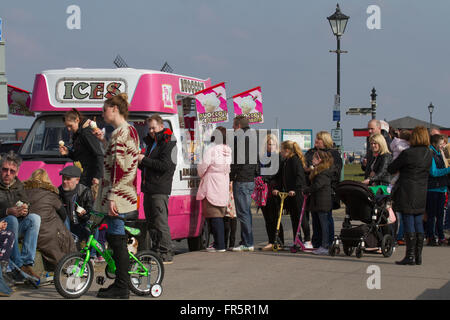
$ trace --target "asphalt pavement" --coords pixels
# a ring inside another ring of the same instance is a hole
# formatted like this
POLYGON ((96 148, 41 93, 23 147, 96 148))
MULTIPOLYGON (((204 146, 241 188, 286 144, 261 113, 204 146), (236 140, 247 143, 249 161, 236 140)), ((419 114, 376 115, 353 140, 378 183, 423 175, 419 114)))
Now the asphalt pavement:
MULTIPOLYGON (((255 246, 255 252, 238 252, 212 253, 204 251, 191 252, 187 251, 187 241, 175 242, 176 253, 173 264, 165 265, 165 276, 162 284, 163 293, 159 298, 139 297, 131 294, 131 299, 136 300, 146 299, 155 300, 322 300, 381 300, 450 299, 450 246, 440 247, 424 247, 423 256, 423 266, 397 266, 394 261, 404 258, 405 246, 398 246, 392 256, 387 259, 380 254, 363 253, 362 258, 344 256, 343 252, 334 257, 328 256, 317 256, 310 253, 292 253, 288 250, 276 252, 269 252, 257 250, 267 244, 263 217, 260 213, 253 215, 255 246)), ((56 291, 53 284, 49 282, 36 289, 26 286, 17 286, 11 297, 2 299, 22 300, 27 299, 63 299, 56 291)), ((289 216, 283 216, 286 243, 288 247, 292 242, 292 233, 289 216)), ((343 219, 343 209, 334 212, 335 230, 338 235, 343 219)), ((99 287, 94 281, 90 291, 80 300, 93 300, 99 287)), ((98 263, 96 269, 101 275, 104 266, 98 263)), ((109 285, 112 280, 108 280, 103 286, 109 285)), ((236 238, 239 239, 239 227, 236 238)))

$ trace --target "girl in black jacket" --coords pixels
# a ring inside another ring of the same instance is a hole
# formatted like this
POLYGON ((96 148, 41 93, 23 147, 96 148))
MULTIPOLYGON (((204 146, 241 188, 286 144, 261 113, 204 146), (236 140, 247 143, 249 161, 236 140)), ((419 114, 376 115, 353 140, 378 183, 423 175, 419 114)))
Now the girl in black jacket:
POLYGON ((322 150, 318 150, 313 154, 312 163, 314 167, 309 176, 311 181, 311 185, 303 190, 305 194, 309 194, 308 209, 311 211, 312 215, 319 218, 322 234, 322 246, 313 252, 315 254, 328 255, 329 233, 329 223, 328 214, 332 209, 332 200, 331 191, 333 158, 330 153, 322 150))
MULTIPOLYGON (((303 196, 302 191, 306 186, 305 172, 304 169, 306 161, 301 149, 295 141, 285 141, 281 144, 281 148, 280 152, 284 160, 281 165, 279 170, 275 178, 275 184, 273 193, 276 197, 279 191, 288 192, 290 196, 285 199, 284 206, 290 215, 294 239, 295 237, 300 219, 300 215, 303 202, 303 196)), ((310 245, 310 235, 309 220, 304 216, 301 224, 304 235, 304 241, 310 245)))
POLYGON ((103 178, 103 152, 100 142, 93 133, 93 129, 89 126, 90 120, 85 118, 75 109, 67 112, 63 118, 64 123, 69 132, 73 132, 72 140, 74 145, 70 149, 63 145, 58 148, 61 155, 66 156, 75 161, 80 161, 82 168, 82 174, 80 179, 80 183, 88 187, 99 184, 99 179, 103 178))

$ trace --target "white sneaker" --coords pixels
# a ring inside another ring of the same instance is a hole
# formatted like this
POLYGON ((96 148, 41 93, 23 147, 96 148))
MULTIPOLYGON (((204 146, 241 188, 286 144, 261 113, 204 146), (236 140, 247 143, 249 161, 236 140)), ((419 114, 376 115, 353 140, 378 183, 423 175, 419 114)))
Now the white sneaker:
POLYGON ((309 241, 304 243, 304 247, 307 249, 313 249, 313 246, 311 242, 309 241))
POLYGON ((232 251, 237 252, 250 251, 250 252, 254 251, 254 246, 247 247, 247 246, 242 245, 237 247, 236 247, 232 249, 232 251))

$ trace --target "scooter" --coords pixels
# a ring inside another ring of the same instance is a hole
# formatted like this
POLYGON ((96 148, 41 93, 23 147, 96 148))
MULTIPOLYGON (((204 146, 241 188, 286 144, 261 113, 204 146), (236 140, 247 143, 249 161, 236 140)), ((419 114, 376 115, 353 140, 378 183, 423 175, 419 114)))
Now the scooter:
POLYGON ((304 252, 307 251, 311 251, 315 249, 307 249, 304 245, 300 239, 301 225, 305 210, 307 201, 308 195, 304 195, 304 199, 303 203, 299 222, 295 238, 293 244, 293 245, 290 249, 291 253, 295 253, 298 252, 298 248, 299 249, 304 252))
POLYGON ((283 245, 279 236, 279 232, 280 228, 282 215, 284 202, 285 198, 287 198, 289 194, 286 192, 278 192, 279 197, 280 195, 281 201, 281 202, 279 214, 275 236, 275 240, 273 246, 272 244, 272 249, 275 253, 276 252, 281 249, 283 245))

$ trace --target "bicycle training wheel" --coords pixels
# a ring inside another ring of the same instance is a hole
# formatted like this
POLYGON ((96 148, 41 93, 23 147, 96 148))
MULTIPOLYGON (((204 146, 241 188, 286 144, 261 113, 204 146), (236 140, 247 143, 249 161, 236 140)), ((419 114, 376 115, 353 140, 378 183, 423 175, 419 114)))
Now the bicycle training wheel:
POLYGON ((90 260, 87 264, 81 277, 79 274, 83 266, 86 255, 79 253, 71 253, 61 259, 56 267, 54 274, 54 281, 55 287, 58 293, 65 298, 72 299, 78 298, 85 294, 89 289, 92 283, 94 276, 94 268, 90 260))
POLYGON ((148 250, 136 253, 136 257, 140 263, 134 260, 130 260, 130 267, 129 271, 130 275, 129 280, 129 286, 131 291, 137 295, 143 296, 152 294, 152 286, 157 285, 161 285, 164 275, 164 266, 162 261, 158 255, 152 251, 148 250), (145 267, 148 271, 148 273, 144 268, 145 267))

